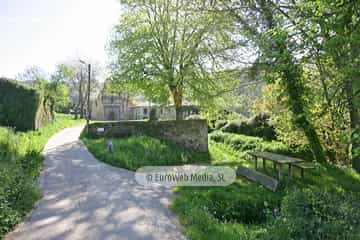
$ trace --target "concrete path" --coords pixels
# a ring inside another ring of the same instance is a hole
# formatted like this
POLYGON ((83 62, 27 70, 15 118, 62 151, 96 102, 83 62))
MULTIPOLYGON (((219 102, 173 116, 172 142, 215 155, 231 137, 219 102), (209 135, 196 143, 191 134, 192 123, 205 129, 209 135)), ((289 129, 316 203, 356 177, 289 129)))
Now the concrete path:
POLYGON ((162 187, 156 188, 143 187, 135 182, 133 172, 109 166, 96 160, 87 150, 85 146, 78 140, 82 127, 76 127, 63 130, 51 138, 44 149, 45 159, 45 168, 40 178, 40 186, 44 196, 24 223, 20 224, 15 231, 9 234, 5 239, 12 240, 71 239, 95 239, 104 240, 115 239, 119 240, 126 239, 134 240, 141 239, 173 239, 185 239, 181 232, 180 226, 174 215, 168 208, 169 201, 172 195, 170 190, 162 187))

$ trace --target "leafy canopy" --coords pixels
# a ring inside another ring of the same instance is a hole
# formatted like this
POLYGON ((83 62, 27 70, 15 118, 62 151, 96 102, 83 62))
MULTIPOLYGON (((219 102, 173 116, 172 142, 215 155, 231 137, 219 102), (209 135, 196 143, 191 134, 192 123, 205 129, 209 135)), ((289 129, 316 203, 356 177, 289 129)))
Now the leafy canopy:
POLYGON ((159 1, 150 0, 144 1, 131 0, 122 2, 124 7, 119 23, 116 27, 110 45, 110 53, 113 59, 112 69, 113 71, 112 80, 123 87, 137 92, 140 90, 147 97, 165 103, 171 95, 176 106, 181 106, 183 98, 202 103, 209 103, 209 97, 219 96, 232 88, 235 76, 231 68, 233 50, 236 46, 234 36, 235 30, 231 17, 220 11, 215 11, 217 2, 213 1, 157 0, 159 1))

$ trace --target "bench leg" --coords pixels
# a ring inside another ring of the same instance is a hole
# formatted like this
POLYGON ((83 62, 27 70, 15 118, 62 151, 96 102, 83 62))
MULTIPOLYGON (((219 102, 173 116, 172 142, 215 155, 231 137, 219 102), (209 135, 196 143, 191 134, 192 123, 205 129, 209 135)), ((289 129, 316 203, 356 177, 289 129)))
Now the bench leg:
POLYGON ((263 167, 263 169, 266 173, 266 160, 264 158, 262 161, 263 167))
POLYGON ((257 170, 258 161, 256 160, 258 160, 256 156, 254 159, 255 163, 255 170, 257 170))
POLYGON ((282 178, 282 164, 279 164, 278 167, 278 180, 281 180, 282 178))
POLYGON ((292 176, 292 166, 290 163, 288 169, 288 175, 290 179, 292 176))
POLYGON ((300 168, 301 172, 301 178, 304 178, 304 169, 302 168, 300 168))
POLYGON ((276 163, 274 161, 273 164, 273 168, 276 172, 277 168, 276 167, 276 163))

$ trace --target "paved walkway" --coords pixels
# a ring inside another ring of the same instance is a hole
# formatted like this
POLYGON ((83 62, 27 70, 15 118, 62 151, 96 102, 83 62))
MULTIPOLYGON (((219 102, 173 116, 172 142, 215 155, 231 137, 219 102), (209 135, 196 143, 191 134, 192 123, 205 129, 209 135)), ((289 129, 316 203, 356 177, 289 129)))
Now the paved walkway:
POLYGON ((119 240, 126 239, 134 240, 141 239, 185 239, 181 232, 179 224, 174 215, 167 207, 171 198, 171 190, 162 187, 156 188, 146 188, 134 182, 134 172, 112 167, 96 160, 87 150, 82 143, 78 140, 82 127, 75 127, 63 130, 51 138, 47 144, 44 151, 45 157, 44 170, 40 178, 40 187, 44 195, 26 221, 17 227, 15 231, 6 236, 6 240, 76 239, 95 239, 104 240, 115 239, 119 240))

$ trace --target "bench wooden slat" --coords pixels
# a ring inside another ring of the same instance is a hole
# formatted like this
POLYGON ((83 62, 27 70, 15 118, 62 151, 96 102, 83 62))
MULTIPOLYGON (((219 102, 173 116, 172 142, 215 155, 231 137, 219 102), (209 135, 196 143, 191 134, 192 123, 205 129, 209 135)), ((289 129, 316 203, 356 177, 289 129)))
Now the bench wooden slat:
POLYGON ((282 164, 299 162, 303 162, 304 160, 297 158, 286 156, 269 152, 256 151, 254 152, 249 153, 249 154, 255 157, 265 158, 266 159, 282 164))
POLYGON ((314 169, 315 167, 315 165, 309 162, 301 162, 297 163, 293 163, 292 165, 298 167, 298 168, 309 169, 314 169))
POLYGON ((315 167, 315 165, 309 162, 302 162, 298 163, 294 163, 289 166, 293 165, 292 166, 300 169, 301 177, 302 178, 304 178, 304 170, 307 169, 314 169, 315 167))
POLYGON ((242 176, 247 178, 248 179, 257 183, 259 183, 268 189, 274 192, 276 191, 277 187, 279 182, 275 179, 269 176, 257 171, 252 170, 248 168, 240 166, 239 165, 236 172, 237 176, 242 176))

